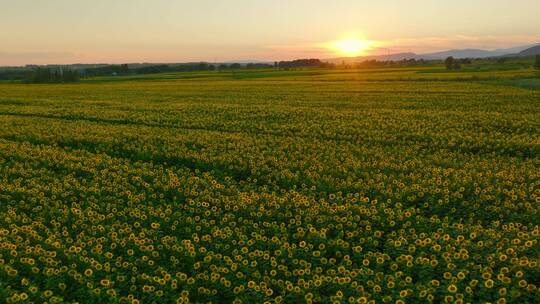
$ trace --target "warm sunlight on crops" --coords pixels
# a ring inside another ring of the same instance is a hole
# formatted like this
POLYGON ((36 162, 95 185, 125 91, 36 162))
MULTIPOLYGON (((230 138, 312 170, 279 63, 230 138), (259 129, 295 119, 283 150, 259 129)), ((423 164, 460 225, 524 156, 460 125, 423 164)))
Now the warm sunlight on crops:
POLYGON ((79 83, 39 85, 0 83, 0 268, 0 303, 392 303, 540 303, 539 239, 540 189, 538 134, 538 91, 501 85, 489 79, 510 80, 529 71, 469 72, 441 72, 440 67, 408 69, 255 70, 179 73, 85 79, 79 83))

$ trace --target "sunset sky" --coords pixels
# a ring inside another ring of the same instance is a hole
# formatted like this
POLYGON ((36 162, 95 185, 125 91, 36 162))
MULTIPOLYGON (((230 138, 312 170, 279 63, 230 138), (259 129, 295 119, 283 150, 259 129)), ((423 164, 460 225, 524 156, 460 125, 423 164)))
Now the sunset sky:
MULTIPOLYGON (((11 65, 57 63, 92 63, 214 61, 224 61, 254 59, 273 60, 310 57, 323 58, 339 56, 341 52, 329 46, 338 41, 353 38, 361 42, 362 54, 377 54, 389 52, 427 52, 456 48, 478 48, 493 49, 540 42, 540 0, 387 0, 383 1, 359 0, 125 0, 0 0, 0 65, 11 65)), ((355 47, 354 43, 344 45, 341 49, 355 47)))

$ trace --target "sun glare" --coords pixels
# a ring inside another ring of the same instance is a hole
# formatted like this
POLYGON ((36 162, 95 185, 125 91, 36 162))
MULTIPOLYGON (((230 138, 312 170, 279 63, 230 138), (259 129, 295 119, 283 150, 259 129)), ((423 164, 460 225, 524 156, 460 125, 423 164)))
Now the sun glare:
POLYGON ((373 44, 373 42, 371 41, 355 38, 347 38, 330 43, 330 48, 337 53, 343 56, 352 57, 357 56, 364 55, 366 51, 368 51, 373 44))

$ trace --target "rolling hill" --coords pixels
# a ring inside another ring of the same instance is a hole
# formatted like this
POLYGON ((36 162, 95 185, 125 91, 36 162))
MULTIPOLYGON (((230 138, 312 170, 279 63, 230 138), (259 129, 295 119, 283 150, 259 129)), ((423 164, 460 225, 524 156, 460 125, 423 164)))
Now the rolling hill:
POLYGON ((528 56, 539 55, 540 53, 540 44, 535 46, 534 46, 524 50, 518 53, 519 56, 528 56))
POLYGON ((475 49, 458 49, 436 52, 432 53, 418 54, 410 52, 385 55, 370 56, 348 57, 333 58, 322 60, 331 63, 340 64, 342 63, 351 64, 364 62, 369 60, 386 61, 397 61, 407 59, 442 60, 451 56, 455 58, 483 58, 507 56, 527 56, 540 54, 540 45, 525 45, 509 48, 491 50, 475 49))

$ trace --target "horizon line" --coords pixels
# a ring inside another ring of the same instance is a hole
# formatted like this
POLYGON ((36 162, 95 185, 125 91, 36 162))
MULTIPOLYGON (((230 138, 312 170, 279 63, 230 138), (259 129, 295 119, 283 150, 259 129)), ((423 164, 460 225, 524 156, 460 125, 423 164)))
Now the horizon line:
MULTIPOLYGON (((220 64, 226 64, 239 63, 243 64, 254 63, 271 63, 283 61, 288 61, 300 59, 314 59, 325 60, 348 59, 371 57, 385 57, 406 54, 412 54, 416 56, 424 56, 453 51, 471 51, 469 50, 492 52, 513 49, 522 47, 526 49, 531 47, 540 46, 540 43, 518 44, 508 47, 484 48, 465 47, 463 48, 443 48, 428 52, 423 52, 400 50, 393 51, 392 47, 388 48, 384 47, 374 47, 369 50, 385 50, 390 51, 386 54, 380 54, 374 53, 355 56, 336 56, 332 57, 326 56, 321 56, 291 57, 288 59, 240 59, 210 60, 177 60, 135 61, 87 61, 74 61, 70 63, 55 63, 51 61, 51 63, 27 63, 16 65, 0 65, 1 68, 16 68, 32 66, 59 66, 82 65, 109 65, 132 64, 193 64, 197 63, 220 64)), ((31 54, 36 52, 21 52, 11 54, 31 54)), ((10 52, 0 52, 0 55, 5 54, 10 54, 10 52)), ((498 56, 515 55, 511 53, 498 56)), ((399 49, 399 45, 393 49, 399 49)), ((433 60, 438 60, 434 58, 433 60)))

